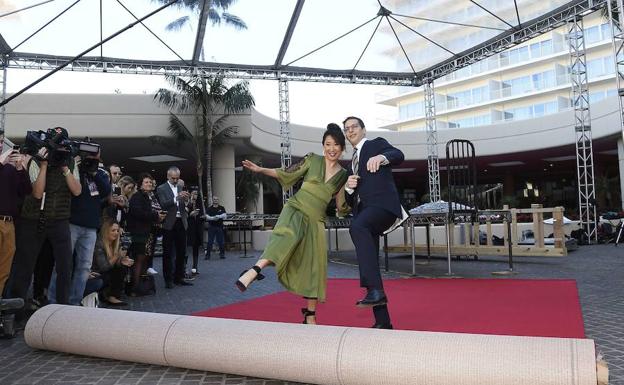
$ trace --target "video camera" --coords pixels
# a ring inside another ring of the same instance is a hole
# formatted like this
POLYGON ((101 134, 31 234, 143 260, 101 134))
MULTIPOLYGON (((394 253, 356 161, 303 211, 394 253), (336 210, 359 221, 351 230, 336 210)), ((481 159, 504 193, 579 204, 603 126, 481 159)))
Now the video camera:
POLYGON ((95 159, 89 159, 89 157, 95 157, 99 153, 100 145, 96 143, 70 140, 65 129, 59 128, 51 128, 46 131, 27 131, 25 142, 21 149, 22 153, 38 158, 38 153, 41 148, 45 147, 48 151, 48 161, 51 166, 68 166, 72 158, 78 155, 81 156, 85 171, 96 171, 99 161, 95 159))

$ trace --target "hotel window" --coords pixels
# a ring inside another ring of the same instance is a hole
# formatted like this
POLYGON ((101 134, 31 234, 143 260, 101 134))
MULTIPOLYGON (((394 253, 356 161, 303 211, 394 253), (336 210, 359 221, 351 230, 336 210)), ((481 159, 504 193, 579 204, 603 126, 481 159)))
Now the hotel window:
POLYGON ((504 112, 504 120, 517 120, 528 119, 556 113, 558 110, 556 101, 551 102, 543 103, 522 107, 514 108, 509 109, 504 112))
POLYGON ((613 59, 609 56, 604 57, 586 61, 587 74, 588 78, 592 78, 599 77, 614 73, 614 66, 613 59))
POLYGON ((600 31, 600 26, 596 25, 589 28, 586 28, 584 32, 585 42, 587 44, 589 44, 597 42, 601 40, 600 31))
POLYGON ((604 40, 611 39, 611 29, 609 24, 607 23, 600 25, 602 39, 604 40))
POLYGON ((605 92, 603 91, 597 91, 599 92, 590 93, 589 96, 589 101, 590 103, 594 103, 599 101, 605 99, 605 92))
POLYGON ((550 70, 544 72, 532 75, 532 81, 534 90, 539 90, 547 88, 555 87, 555 70, 550 70))
POLYGON ((402 120, 408 119, 424 115, 424 106, 423 102, 414 102, 416 103, 411 103, 399 106, 399 119, 402 120))

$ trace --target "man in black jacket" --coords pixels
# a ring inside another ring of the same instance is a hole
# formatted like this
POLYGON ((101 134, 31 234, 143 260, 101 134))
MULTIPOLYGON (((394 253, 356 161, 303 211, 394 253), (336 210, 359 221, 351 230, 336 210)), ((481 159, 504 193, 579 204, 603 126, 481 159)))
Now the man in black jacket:
POLYGON ((360 285, 368 290, 365 298, 357 302, 358 307, 372 307, 375 318, 374 328, 393 329, 387 307, 387 298, 384 292, 378 260, 379 244, 379 236, 390 227, 397 219, 402 217, 402 211, 397 190, 393 179, 391 166, 396 166, 403 162, 404 156, 402 152, 389 144, 384 138, 367 139, 364 122, 358 117, 347 117, 343 123, 345 135, 354 148, 352 161, 346 186, 346 200, 352 208, 354 216, 350 229, 350 234, 356 249, 360 274, 360 285))

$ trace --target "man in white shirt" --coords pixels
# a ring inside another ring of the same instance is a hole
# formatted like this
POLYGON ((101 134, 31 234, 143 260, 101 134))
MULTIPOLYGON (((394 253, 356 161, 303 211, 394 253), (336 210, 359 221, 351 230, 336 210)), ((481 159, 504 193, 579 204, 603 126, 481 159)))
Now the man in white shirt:
POLYGON ((189 193, 182 190, 182 186, 178 185, 180 177, 180 170, 176 167, 172 165, 167 172, 167 182, 166 182, 157 187, 157 194, 161 207, 167 214, 163 222, 163 276, 165 280, 166 288, 172 288, 176 285, 188 286, 193 284, 185 280, 185 274, 184 263, 186 252, 186 234, 188 226, 187 217, 185 206, 189 198, 189 193), (175 251, 175 262, 172 254, 175 251))

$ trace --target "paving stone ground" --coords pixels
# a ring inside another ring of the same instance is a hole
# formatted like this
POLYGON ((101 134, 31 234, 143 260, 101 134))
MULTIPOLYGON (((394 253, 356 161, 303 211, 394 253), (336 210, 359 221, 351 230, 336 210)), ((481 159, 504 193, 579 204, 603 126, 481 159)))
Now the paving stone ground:
MULTIPOLYGON (((622 282, 624 275, 624 246, 596 245, 583 247, 564 258, 521 257, 515 258, 515 271, 519 274, 512 276, 493 276, 491 272, 507 270, 507 258, 483 257, 477 260, 463 258, 452 262, 453 273, 459 277, 511 279, 515 278, 544 279, 564 278, 577 280, 587 337, 596 340, 597 350, 603 353, 609 365, 611 379, 610 384, 624 384, 624 286, 622 282)), ((19 333, 14 339, 0 341, 0 384, 39 384, 43 385, 80 384, 116 385, 147 384, 295 385, 295 383, 134 363, 34 350, 25 345, 23 334, 19 333)), ((234 288, 233 283, 239 273, 253 263, 259 253, 251 253, 244 259, 242 252, 228 252, 226 259, 200 260, 200 276, 194 282, 194 286, 165 289, 160 275, 156 280, 158 288, 156 296, 129 299, 128 310, 181 314, 186 314, 262 296, 282 290, 272 269, 266 269, 267 278, 243 294, 234 288)), ((357 278, 358 274, 354 252, 335 252, 330 256, 329 275, 336 278, 357 278)), ((390 259, 390 272, 383 274, 388 278, 409 275, 412 270, 411 256, 392 255, 390 259)), ((429 265, 417 265, 416 275, 424 277, 446 277, 446 259, 433 257, 429 265)), ((155 268, 160 271, 160 259, 155 259, 155 268)), ((418 257, 417 262, 427 261, 422 257, 418 257)))

